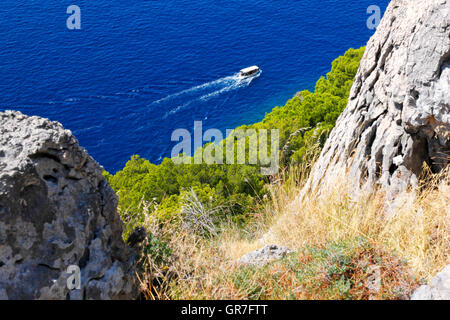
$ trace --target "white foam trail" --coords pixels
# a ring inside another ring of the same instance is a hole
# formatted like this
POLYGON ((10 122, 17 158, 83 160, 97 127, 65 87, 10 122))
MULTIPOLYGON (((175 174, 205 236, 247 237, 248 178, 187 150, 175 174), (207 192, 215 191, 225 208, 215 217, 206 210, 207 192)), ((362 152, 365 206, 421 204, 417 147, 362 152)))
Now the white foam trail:
POLYGON ((228 86, 219 90, 214 91, 205 95, 201 96, 198 100, 206 101, 225 92, 227 92, 237 88, 239 86, 233 85, 229 86, 228 86))
POLYGON ((163 118, 164 119, 165 119, 170 115, 174 114, 183 109, 184 109, 191 104, 197 100, 199 99, 194 99, 182 105, 180 105, 166 113, 163 118))
POLYGON ((219 90, 214 91, 208 94, 204 95, 200 97, 201 100, 206 101, 225 92, 226 92, 237 89, 243 87, 248 86, 255 77, 250 77, 252 78, 237 79, 237 81, 228 86, 225 87, 219 90))
POLYGON ((68 98, 63 101, 65 102, 77 102, 81 100, 80 98, 68 98))
POLYGON ((215 86, 232 81, 237 79, 237 75, 232 75, 234 76, 230 76, 222 78, 209 82, 186 89, 176 93, 172 94, 160 99, 153 102, 152 104, 158 104, 165 101, 187 94, 200 90, 206 89, 215 86))
POLYGON ((220 79, 190 88, 168 96, 162 99, 156 101, 151 104, 158 103, 175 98, 192 92, 205 90, 217 86, 215 87, 224 86, 217 90, 195 97, 183 104, 179 105, 165 114, 164 118, 166 118, 170 115, 174 114, 190 105, 195 102, 200 101, 207 101, 223 93, 238 89, 239 88, 248 86, 254 79, 260 76, 261 72, 255 76, 247 78, 240 78, 237 74, 232 76, 225 77, 220 79))

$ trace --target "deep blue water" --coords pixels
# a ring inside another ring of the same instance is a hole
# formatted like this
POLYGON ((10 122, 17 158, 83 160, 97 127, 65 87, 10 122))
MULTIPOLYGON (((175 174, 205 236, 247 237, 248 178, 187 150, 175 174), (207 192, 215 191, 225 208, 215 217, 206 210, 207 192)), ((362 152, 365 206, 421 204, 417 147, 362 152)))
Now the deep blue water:
POLYGON ((351 47, 358 48, 365 44, 374 31, 366 28, 367 6, 374 4, 379 5, 384 13, 389 0, 312 0, 308 1, 238 0, 160 0, 156 1, 132 0, 62 0, 31 1, 27 0, 2 0, 0 4, 0 109, 15 109, 30 115, 38 115, 59 121, 76 135, 81 144, 108 170, 114 172, 122 168, 131 155, 138 154, 156 163, 164 156, 168 156, 175 143, 170 141, 172 131, 177 128, 192 129, 194 120, 203 120, 204 129, 215 127, 222 130, 259 121, 276 105, 282 105, 298 91, 305 89, 313 90, 316 80, 330 69, 331 61, 351 47), (66 29, 66 8, 72 4, 79 5, 82 15, 82 30, 73 31, 66 29), (256 64, 263 70, 261 76, 248 83, 239 82, 233 76, 239 69, 256 64))

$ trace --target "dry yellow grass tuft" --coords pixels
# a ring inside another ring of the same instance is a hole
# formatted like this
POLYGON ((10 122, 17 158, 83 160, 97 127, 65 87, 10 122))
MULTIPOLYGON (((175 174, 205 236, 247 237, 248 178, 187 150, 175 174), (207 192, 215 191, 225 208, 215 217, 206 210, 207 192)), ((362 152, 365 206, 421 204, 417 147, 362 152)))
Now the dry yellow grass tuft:
POLYGON ((334 187, 319 196, 310 193, 301 198, 299 197, 300 187, 287 191, 283 183, 271 187, 273 203, 270 209, 275 215, 268 231, 260 238, 252 242, 233 240, 221 246, 227 249, 227 255, 231 260, 236 258, 235 252, 244 253, 266 244, 282 245, 297 249, 307 246, 321 246, 330 241, 338 241, 358 237, 362 237, 373 243, 381 245, 394 251, 407 260, 409 266, 418 276, 429 279, 450 262, 450 198, 449 167, 438 175, 430 176, 425 184, 397 196, 392 203, 385 202, 385 193, 381 190, 368 194, 360 194, 356 197, 351 196, 355 189, 342 177, 336 177, 334 187))

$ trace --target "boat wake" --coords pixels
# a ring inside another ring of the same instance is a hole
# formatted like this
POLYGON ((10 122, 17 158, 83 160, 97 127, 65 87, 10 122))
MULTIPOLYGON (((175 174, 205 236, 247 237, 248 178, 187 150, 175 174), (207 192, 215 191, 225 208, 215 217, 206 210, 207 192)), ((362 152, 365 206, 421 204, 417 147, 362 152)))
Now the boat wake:
POLYGON ((261 72, 255 76, 244 78, 240 77, 239 74, 232 75, 189 88, 167 96, 151 103, 149 106, 160 105, 170 110, 163 116, 166 118, 196 103, 204 102, 228 92, 236 90, 240 88, 246 87, 256 78, 260 76, 261 72))
MULTIPOLYGON (((145 104, 146 108, 158 107, 162 110, 168 110, 162 117, 165 119, 174 114, 191 106, 200 107, 202 103, 218 97, 228 92, 249 86, 253 80, 259 77, 262 72, 260 71, 256 74, 249 77, 241 77, 239 73, 195 86, 166 96, 150 103, 145 104)), ((154 89, 154 85, 147 86, 131 90, 127 92, 120 92, 110 95, 95 95, 71 97, 56 101, 42 102, 39 104, 56 105, 60 104, 67 105, 75 105, 83 102, 87 100, 91 101, 98 100, 111 100, 134 99, 140 99, 145 100, 148 96, 149 92, 161 91, 162 88, 154 89)), ((223 103, 232 96, 228 95, 224 98, 223 103)), ((177 80, 177 83, 169 83, 172 85, 180 84, 177 80)), ((220 107, 221 103, 215 107, 220 107)))

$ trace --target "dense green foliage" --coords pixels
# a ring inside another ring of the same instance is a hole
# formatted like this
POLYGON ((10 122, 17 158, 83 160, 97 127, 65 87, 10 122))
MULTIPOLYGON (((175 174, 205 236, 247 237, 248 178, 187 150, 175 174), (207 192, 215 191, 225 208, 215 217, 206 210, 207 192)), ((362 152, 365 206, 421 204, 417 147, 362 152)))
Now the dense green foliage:
POLYGON ((302 128, 311 128, 302 134, 294 136, 289 143, 290 161, 296 163, 301 162, 308 146, 313 144, 319 142, 323 145, 329 131, 333 128, 338 117, 347 105, 349 93, 362 56, 364 52, 364 47, 359 49, 349 49, 344 56, 339 57, 332 62, 332 68, 325 78, 321 77, 316 84, 314 94, 307 90, 301 92, 296 96, 287 102, 285 106, 274 108, 272 112, 266 115, 262 122, 253 125, 253 127, 262 128, 278 128, 280 131, 280 145, 283 146, 288 142, 290 135, 302 128))
MULTIPOLYGON (((114 190, 118 193, 120 210, 125 222, 130 222, 130 228, 144 221, 143 209, 145 205, 150 212, 161 219, 176 219, 180 214, 185 194, 193 189, 205 207, 221 207, 219 215, 234 217, 235 221, 244 222, 252 209, 262 198, 266 192, 264 187, 267 177, 261 176, 259 165, 221 164, 193 164, 191 160, 184 164, 175 164, 172 159, 165 158, 160 165, 156 165, 138 156, 133 156, 122 170, 113 175, 104 173, 114 190)), ((280 149, 288 143, 287 152, 282 155, 282 164, 296 164, 309 160, 304 158, 308 147, 316 143, 323 144, 329 132, 335 124, 336 120, 347 104, 348 97, 364 48, 348 50, 344 55, 333 61, 331 70, 326 77, 321 77, 316 84, 315 92, 303 91, 297 96, 288 101, 285 106, 275 108, 259 123, 238 128, 243 130, 252 129, 279 129, 280 149), (298 134, 298 129, 307 128, 298 134)), ((220 146, 226 149, 226 138, 220 146)))
MULTIPOLYGON (((175 164, 167 158, 159 165, 152 164, 147 160, 134 155, 127 163, 123 170, 113 176, 105 173, 112 187, 119 195, 119 206, 125 222, 142 223, 145 217, 142 213, 145 203, 149 206, 148 210, 158 216, 159 219, 172 219, 179 213, 184 195, 191 190, 195 191, 199 200, 204 204, 210 203, 210 206, 223 207, 222 213, 232 215, 239 219, 245 211, 255 203, 254 197, 263 194, 264 182, 257 167, 242 165, 229 165, 175 164)), ((130 225, 130 229, 135 227, 130 225)))

